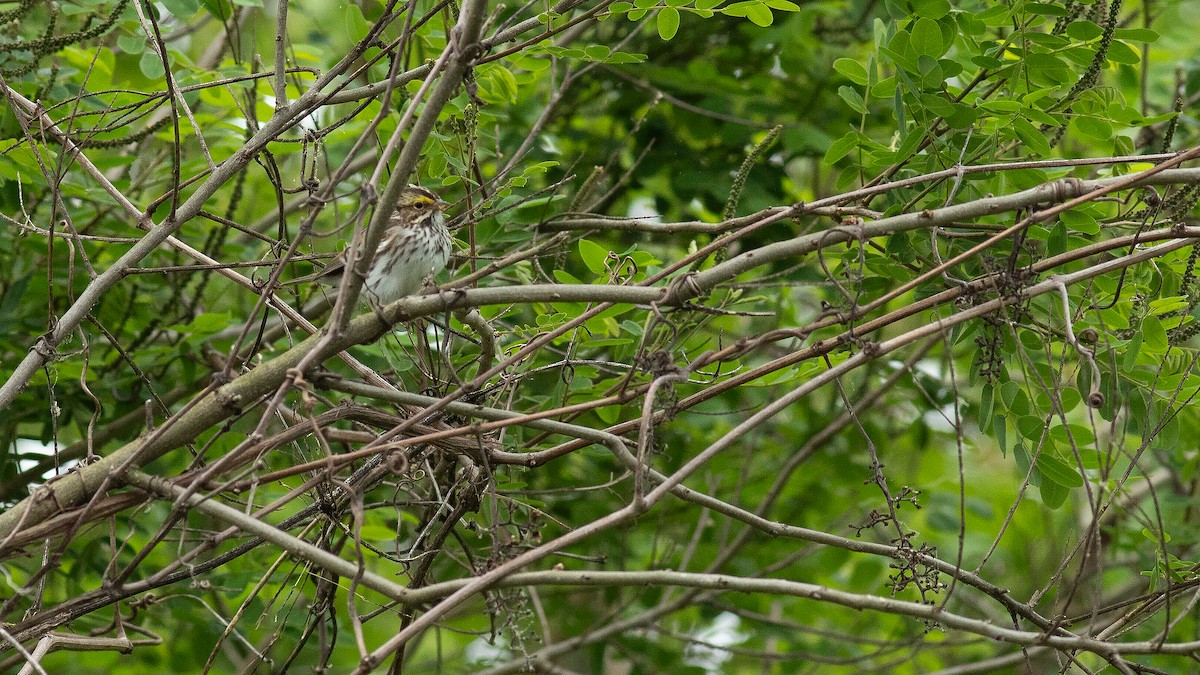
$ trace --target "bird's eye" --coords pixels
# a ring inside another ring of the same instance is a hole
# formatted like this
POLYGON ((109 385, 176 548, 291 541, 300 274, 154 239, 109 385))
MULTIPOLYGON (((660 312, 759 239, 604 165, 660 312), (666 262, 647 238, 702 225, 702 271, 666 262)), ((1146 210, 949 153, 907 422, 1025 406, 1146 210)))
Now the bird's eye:
POLYGON ((414 202, 413 207, 417 209, 422 209, 426 207, 426 202, 420 201, 419 201, 415 203, 414 202))

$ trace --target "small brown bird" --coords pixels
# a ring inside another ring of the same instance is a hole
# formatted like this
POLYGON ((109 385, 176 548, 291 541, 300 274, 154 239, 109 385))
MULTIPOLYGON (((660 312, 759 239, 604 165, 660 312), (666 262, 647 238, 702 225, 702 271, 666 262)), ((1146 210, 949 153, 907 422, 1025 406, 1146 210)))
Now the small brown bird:
MULTIPOLYGON (((364 295, 373 302, 385 305, 412 294, 421 289, 425 279, 443 269, 449 259, 452 247, 451 236, 446 226, 444 212, 449 205, 429 190, 410 185, 402 191, 364 282, 364 295)), ((346 269, 347 251, 342 251, 322 271, 288 282, 299 283, 315 280, 326 285, 339 285, 346 269)))

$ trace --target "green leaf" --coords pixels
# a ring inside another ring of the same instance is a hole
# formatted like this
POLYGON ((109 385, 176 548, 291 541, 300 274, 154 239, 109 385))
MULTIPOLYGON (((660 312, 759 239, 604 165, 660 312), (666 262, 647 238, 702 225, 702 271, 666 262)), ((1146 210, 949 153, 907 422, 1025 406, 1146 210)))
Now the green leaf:
POLYGON ((1100 226, 1096 219, 1090 215, 1076 210, 1060 213, 1060 219, 1070 230, 1084 234, 1091 235, 1099 234, 1100 230, 1100 226))
POLYGON ((1046 253, 1051 256, 1056 256, 1064 253, 1067 249, 1068 243, 1066 226, 1061 221, 1049 227, 1049 236, 1047 240, 1046 253))
POLYGON ((1070 493, 1067 488, 1049 480, 1043 480, 1039 488, 1041 498, 1044 505, 1053 510, 1060 508, 1065 502, 1070 493))
POLYGON ((990 433, 993 421, 994 400, 995 392, 994 386, 990 383, 984 385, 981 395, 980 400, 978 415, 982 425, 981 430, 985 433, 990 433))
MULTIPOLYGON (((1017 442, 1013 448, 1013 458, 1018 471, 1022 475, 1029 473, 1032 466, 1032 457, 1023 443, 1017 442)), ((1041 483, 1041 476, 1040 472, 1033 472, 1030 476, 1030 484, 1037 485, 1041 483)))
POLYGON ((1117 39, 1134 42, 1141 42, 1152 43, 1157 41, 1160 36, 1156 31, 1146 28, 1119 28, 1115 30, 1115 36, 1117 39))
POLYGON ((1033 415, 1026 415, 1016 419, 1016 424, 1017 430, 1023 439, 1029 441, 1031 445, 1035 445, 1040 442, 1044 434, 1045 426, 1044 420, 1040 417, 1033 415))
POLYGON ((1024 142, 1030 152, 1040 157, 1051 153, 1052 149, 1049 143, 1040 131, 1029 122, 1021 117, 1017 117, 1013 119, 1013 129, 1018 137, 1024 142))
POLYGON ((1062 126, 1063 122, 1058 118, 1035 107, 1027 106, 1022 106, 1020 112, 1023 117, 1034 123, 1048 127, 1057 128, 1062 126))
POLYGON ((1122 360, 1122 370, 1126 373, 1131 373, 1136 369, 1138 359, 1143 341, 1143 332, 1134 330, 1134 334, 1125 348, 1124 357, 1122 360))
POLYGON ((1059 447, 1074 447, 1082 449, 1092 446, 1095 442, 1094 433, 1089 427, 1078 424, 1056 425, 1050 429, 1050 435, 1059 447))
POLYGON ((616 64, 622 64, 641 63, 647 61, 647 55, 642 54, 613 51, 606 60, 607 63, 616 64))
POLYGON ((1127 65, 1134 65, 1140 63, 1141 57, 1140 52, 1124 42, 1115 39, 1110 45, 1106 56, 1108 61, 1115 63, 1127 65))
POLYGON ((911 34, 906 30, 900 30, 893 35, 887 46, 883 51, 886 55, 890 56, 895 65, 905 71, 914 73, 918 71, 917 62, 917 55, 911 44, 911 34))
POLYGON ((495 68, 491 69, 490 74, 500 90, 505 94, 509 102, 515 103, 517 99, 518 87, 516 79, 510 70, 497 64, 495 68))
POLYGON ((1059 57, 1050 54, 1034 52, 1027 55, 1024 62, 1030 76, 1040 81, 1044 80, 1059 84, 1075 83, 1077 76, 1068 63, 1059 57))
POLYGON ((740 2, 736 2, 720 10, 724 14, 731 16, 745 17, 757 25, 764 27, 771 25, 773 21, 773 15, 770 8, 761 2, 761 0, 744 0, 740 2))
POLYGON ((565 270, 555 268, 553 271, 553 275, 558 282, 565 284, 582 284, 585 283, 565 270))
POLYGON ((178 19, 185 21, 191 18, 199 10, 200 6, 199 0, 163 0, 162 5, 169 13, 178 19))
POLYGON ((140 54, 146 50, 148 46, 145 38, 141 36, 122 35, 117 38, 117 44, 121 51, 127 54, 140 54))
POLYGON ((9 318, 14 315, 18 306, 28 287, 32 275, 23 275, 15 280, 12 284, 0 297, 0 319, 7 323, 12 320, 9 318))
POLYGON ((1072 22, 1065 28, 1065 34, 1074 39, 1081 41, 1090 41, 1099 38, 1103 33, 1103 29, 1092 21, 1086 20, 1077 20, 1072 22))
POLYGON ((1036 463, 1038 470, 1042 473, 1043 477, 1067 488, 1077 488, 1083 486, 1083 480, 1077 470, 1051 454, 1045 447, 1037 458, 1036 463))
POLYGON ((611 52, 610 48, 604 45, 596 44, 583 47, 584 59, 596 62, 606 60, 611 52))
POLYGON ((620 412, 620 406, 602 406, 594 410, 598 418, 605 424, 610 426, 614 424, 619 420, 620 412))
POLYGON ((226 20, 232 16, 232 7, 222 0, 200 0, 200 4, 215 18, 222 21, 226 20))
POLYGON ((861 95, 854 88, 842 85, 838 89, 838 95, 851 109, 860 114, 864 115, 868 112, 864 101, 861 95))
POLYGON ((1004 114, 1020 111, 1022 107, 1020 101, 999 99, 999 100, 981 102, 979 107, 984 110, 995 113, 1004 114))
POLYGON ((143 75, 152 80, 158 80, 164 77, 165 72, 162 59, 153 49, 148 49, 143 52, 139 61, 139 67, 143 75))
POLYGON ((935 20, 940 19, 947 15, 951 9, 951 3, 947 0, 911 0, 910 4, 912 13, 917 16, 924 17, 935 20))
POLYGON ((800 10, 800 6, 788 0, 763 0, 764 4, 772 9, 781 11, 792 12, 796 12, 800 10))
POLYGON ((1147 528, 1142 528, 1141 533, 1145 538, 1153 542, 1157 545, 1161 545, 1170 542, 1171 540, 1169 533, 1165 533, 1160 534, 1147 528))
POLYGON ((936 58, 940 56, 945 52, 946 46, 943 42, 941 30, 937 21, 929 18, 921 17, 910 27, 910 44, 917 54, 936 58))
POLYGON ((826 153, 823 161, 828 164, 833 164, 839 161, 845 157, 859 145, 859 134, 856 132, 850 132, 832 143, 826 153))
POLYGON ((860 85, 866 85, 868 82, 868 74, 866 70, 858 60, 849 58, 839 58, 832 63, 834 69, 855 84, 860 85))
POLYGON ((665 41, 671 40, 677 33, 680 21, 680 15, 678 10, 673 7, 666 7, 659 11, 656 18, 656 22, 658 33, 661 39, 665 41))
POLYGON ((1169 345, 1166 331, 1158 317, 1148 316, 1143 319, 1140 332, 1142 337, 1143 343, 1149 352, 1159 354, 1164 353, 1169 349, 1169 345))
POLYGON ((610 251, 606 248, 598 244, 587 239, 580 239, 578 246, 581 257, 585 264, 592 273, 599 275, 607 273, 606 261, 610 251))
POLYGON ((1151 314, 1156 316, 1160 316, 1181 310, 1186 308, 1189 303, 1188 298, 1181 296, 1172 296, 1153 300, 1149 303, 1148 308, 1151 314))
POLYGON ((761 27, 767 27, 773 24, 773 14, 770 8, 763 4, 756 4, 747 11, 746 17, 752 22, 761 27))
POLYGON ((231 315, 227 313, 200 313, 189 324, 176 324, 170 327, 171 330, 197 335, 208 335, 224 329, 232 323, 231 315))

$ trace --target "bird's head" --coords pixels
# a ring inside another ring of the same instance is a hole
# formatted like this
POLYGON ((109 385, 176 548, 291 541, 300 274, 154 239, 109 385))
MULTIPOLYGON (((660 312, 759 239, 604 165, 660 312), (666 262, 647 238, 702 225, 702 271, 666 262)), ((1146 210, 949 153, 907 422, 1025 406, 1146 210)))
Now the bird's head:
POLYGON ((449 204, 441 199, 434 193, 424 188, 410 185, 403 190, 397 202, 396 209, 397 215, 409 222, 417 222, 427 215, 433 213, 440 214, 448 208, 449 204))

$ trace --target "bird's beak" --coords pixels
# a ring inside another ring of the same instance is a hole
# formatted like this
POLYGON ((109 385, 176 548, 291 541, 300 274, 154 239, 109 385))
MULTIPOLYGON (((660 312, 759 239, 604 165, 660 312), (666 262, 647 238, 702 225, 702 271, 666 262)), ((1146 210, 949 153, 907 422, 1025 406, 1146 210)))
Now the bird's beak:
POLYGON ((435 201, 435 206, 438 210, 443 212, 449 208, 451 204, 439 198, 435 201))

